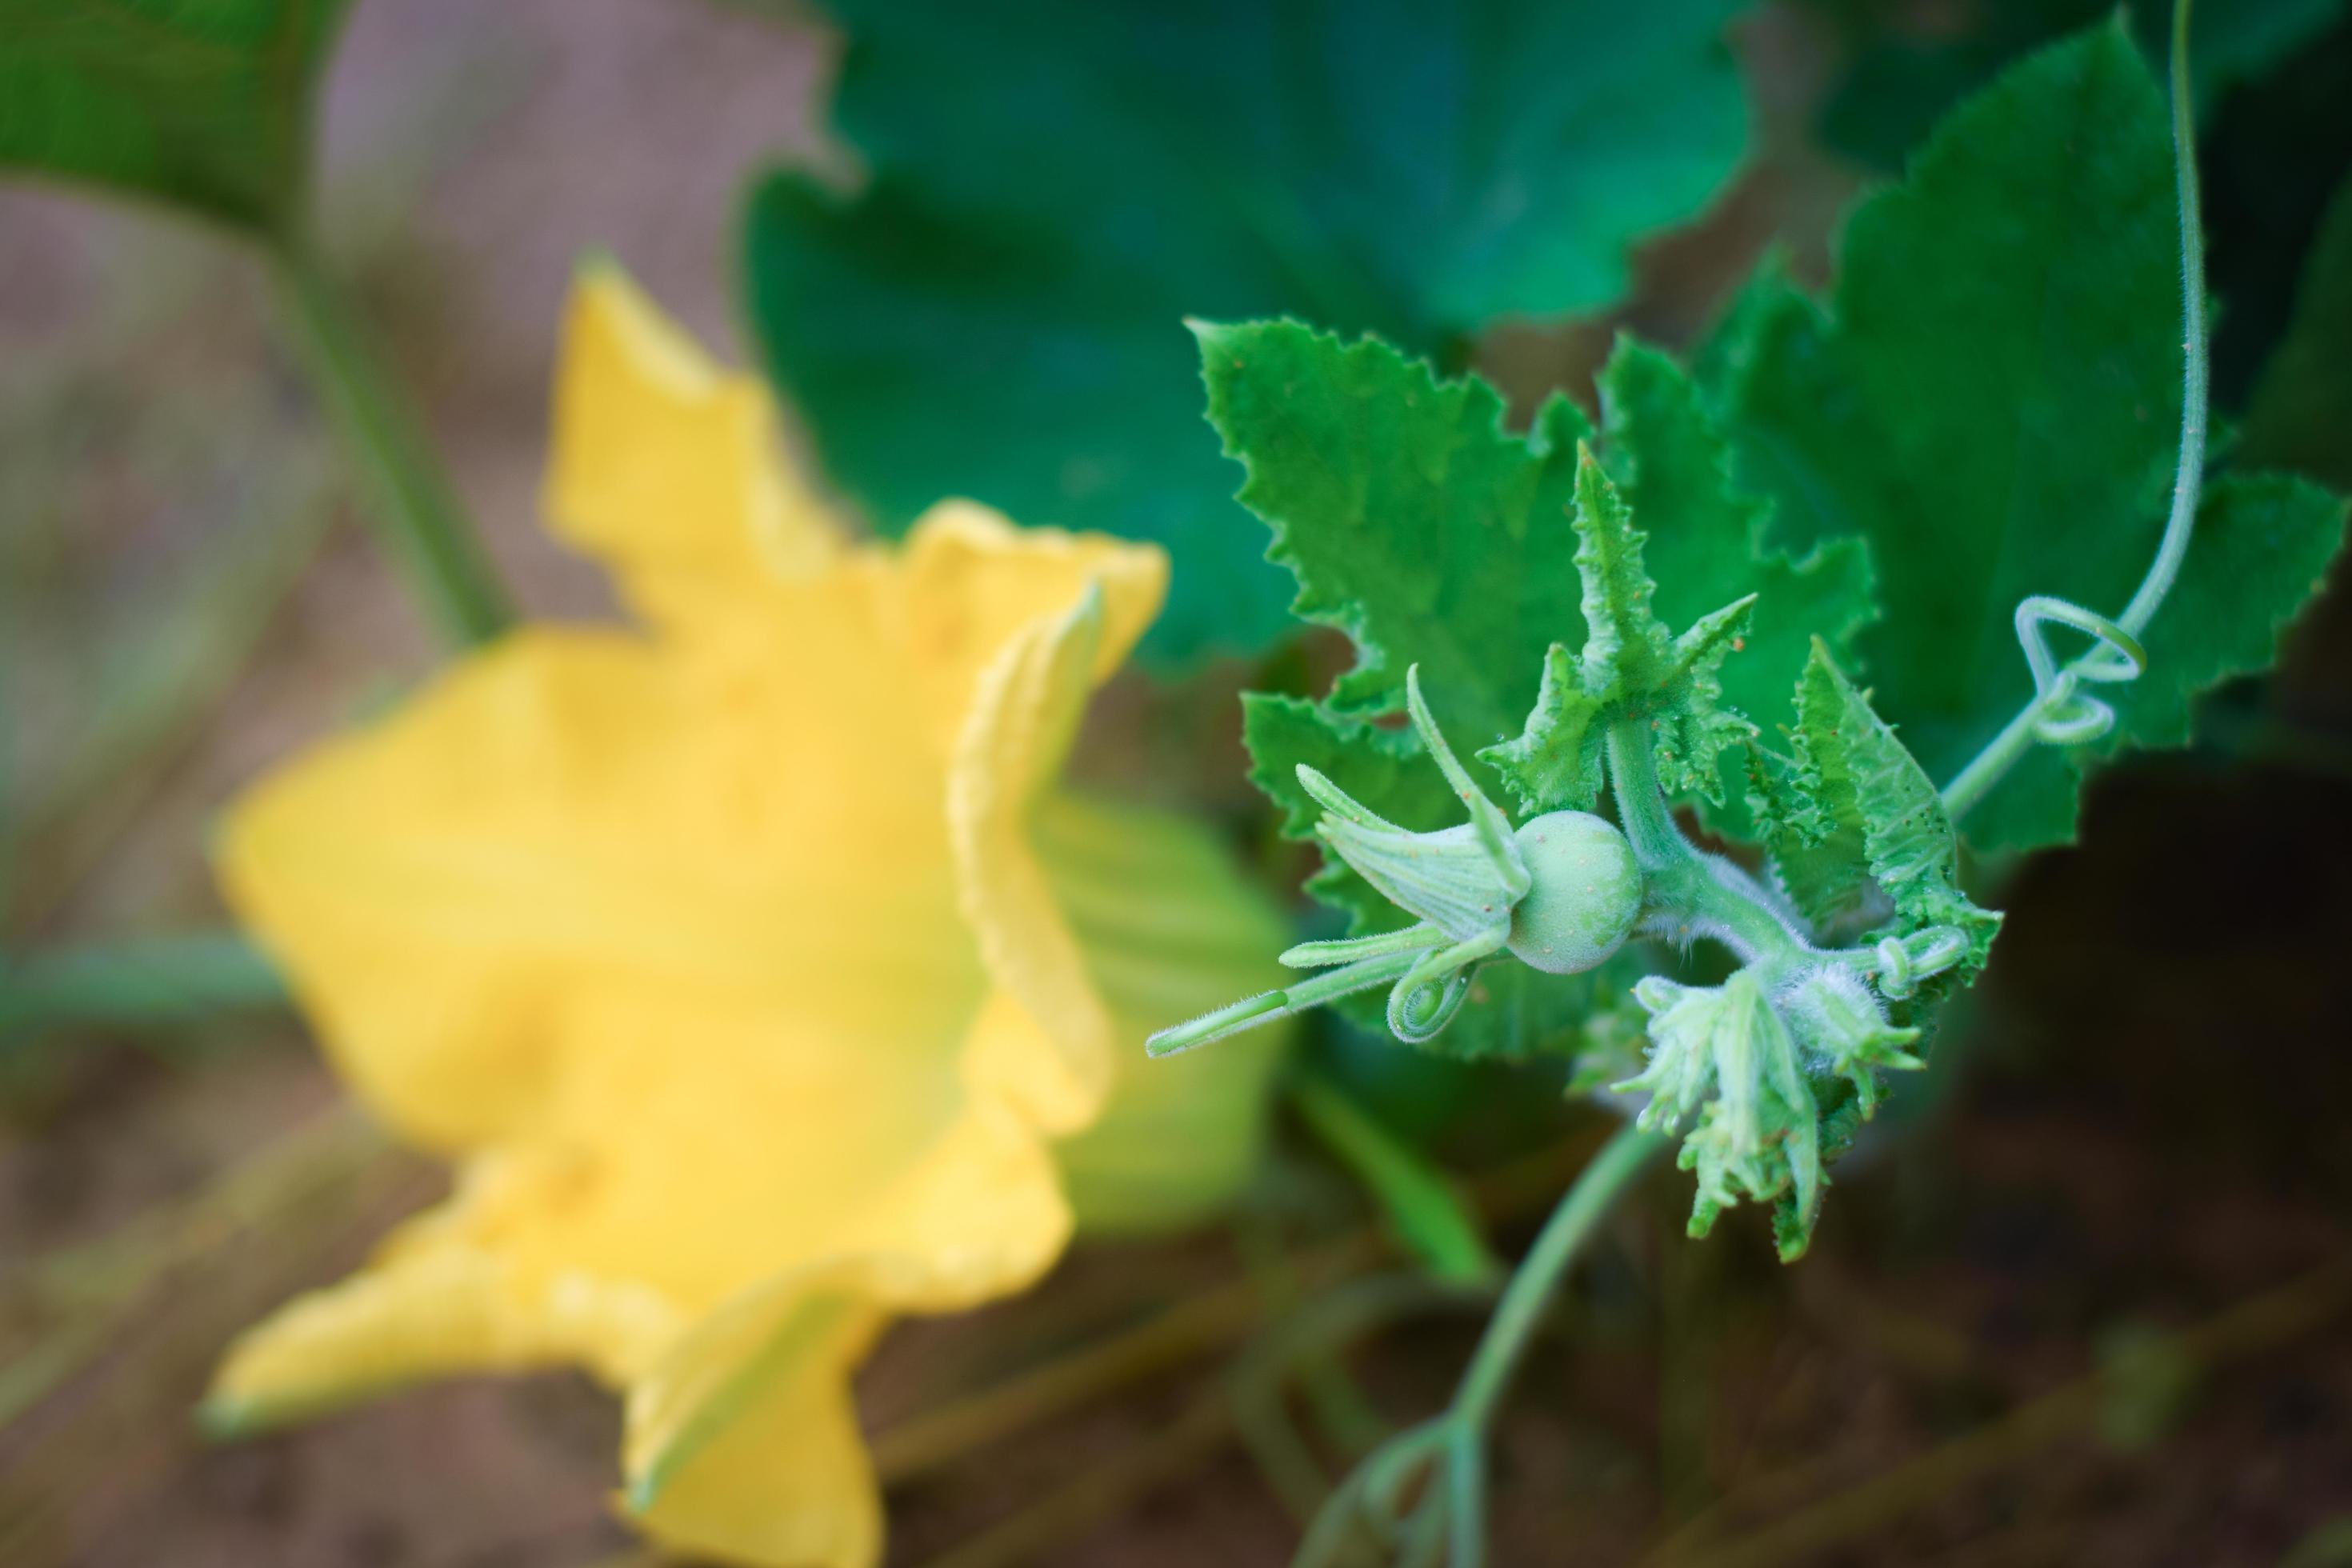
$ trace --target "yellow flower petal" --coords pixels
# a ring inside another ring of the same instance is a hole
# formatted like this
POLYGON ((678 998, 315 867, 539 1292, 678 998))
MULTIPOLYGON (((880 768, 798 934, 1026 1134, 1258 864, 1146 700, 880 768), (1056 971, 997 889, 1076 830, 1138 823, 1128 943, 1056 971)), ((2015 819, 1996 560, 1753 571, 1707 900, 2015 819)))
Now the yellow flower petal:
POLYGON ((1066 1131, 1093 1118, 1108 1090, 1112 1074, 1110 1022, 1049 884, 1029 845, 1030 818, 1038 790, 1058 772, 1090 691, 1105 616, 1104 595, 1092 587, 1068 614, 1028 626, 981 674, 949 782, 946 812, 966 913, 992 980, 1033 1026, 1034 1049, 1007 1050, 1002 1012, 989 1050, 974 1055, 975 1070, 985 1067, 997 1087, 1044 1128, 1066 1131))
POLYGON ((463 1373, 521 1371, 570 1363, 584 1363, 610 1382, 620 1383, 677 1339, 685 1321, 672 1303, 635 1281, 571 1273, 530 1283, 514 1265, 490 1252, 437 1235, 442 1227, 428 1218, 391 1244, 382 1262, 343 1282, 297 1298, 231 1346, 205 1405, 206 1425, 226 1435, 300 1420, 428 1378, 463 1373))
POLYGON ((902 550, 843 546, 819 505, 775 461, 772 411, 756 383, 717 370, 619 277, 587 274, 572 302, 549 500, 562 533, 610 564, 647 633, 538 630, 515 635, 428 685, 390 720, 320 747, 250 794, 225 827, 219 862, 229 900, 282 965, 353 1088, 407 1136, 462 1159, 460 1189, 350 1281, 297 1302, 240 1342, 221 1375, 216 1416, 267 1421, 436 1372, 580 1362, 630 1393, 630 1498, 650 1530, 682 1547, 746 1563, 863 1567, 878 1553, 879 1513, 845 1385, 884 1314, 958 1310, 1031 1282, 1053 1263, 1073 1226, 1062 1172, 1107 1224, 1167 1223, 1230 1194, 1255 1148, 1267 1054, 1243 1048, 1146 1068, 1142 1035, 1258 984, 1279 932, 1209 841, 1179 824, 1063 804, 1052 787, 1092 693, 1156 613, 1167 572, 1159 552, 1109 541, 1022 531, 967 502, 936 508, 902 550))
POLYGON ((759 1289, 709 1318, 630 1394, 627 1408, 625 1508, 670 1547, 726 1561, 808 1568, 868 1568, 881 1554, 881 1501, 848 1390, 848 1373, 881 1323, 851 1282, 794 1279, 759 1289))
POLYGON ((1023 631, 1063 616, 1090 588, 1102 595, 1102 615, 1083 689, 1097 687, 1119 666, 1160 610, 1167 588, 1168 560, 1159 549, 1097 536, 1016 528, 999 513, 972 502, 948 500, 919 518, 893 564, 904 635, 921 695, 946 751, 962 735, 982 674, 1023 631))
POLYGON ((1194 1222, 1232 1199, 1255 1169, 1265 1130, 1268 1083, 1291 1031, 1276 1027, 1227 1041, 1218 1049, 1153 1061, 1142 1050, 1146 1036, 1238 996, 1282 984, 1284 973, 1272 958, 1286 942, 1287 928, 1267 897, 1240 876, 1223 845, 1192 821, 1160 812, 1056 795, 1046 800, 1033 820, 1036 853, 1079 945, 1090 977, 1110 1010, 1116 1046, 1108 1100, 1092 1124, 1055 1147, 1080 1228, 1096 1233, 1146 1231, 1194 1222))
POLYGON ((898 1109, 824 1101, 824 1118, 762 1095, 761 1084, 716 1075, 670 1096, 614 1147, 509 1151, 477 1162, 457 1198, 396 1234, 375 1264, 346 1282, 297 1300, 237 1342, 216 1380, 207 1410, 216 1425, 240 1429, 293 1420, 431 1375, 581 1363, 616 1385, 659 1374, 684 1329, 756 1289, 804 1289, 797 1281, 829 1271, 875 1310, 955 1310, 1025 1286, 1049 1267, 1066 1245, 1071 1223, 1049 1155, 1033 1132, 999 1107, 971 1106, 919 1148, 851 1149, 856 1139, 825 1133, 824 1121, 839 1121, 869 1133, 898 1109), (757 1124, 765 1144, 741 1134, 757 1124))
POLYGON ((836 595, 809 588, 797 626, 813 657, 839 663, 826 677, 728 691, 686 679, 646 645, 608 633, 527 632, 451 670, 386 722, 322 747, 247 797, 231 815, 218 850, 222 880, 234 907, 284 965, 339 1064, 373 1106, 419 1142, 458 1149, 531 1125, 576 1056, 618 1032, 675 1069, 698 1020, 714 1016, 753 1034, 782 1022, 807 1053, 835 1058, 862 1040, 904 1062, 961 1043, 986 984, 957 908, 937 774, 919 720, 891 702, 888 652, 836 595))
POLYGON ((543 503, 557 534, 609 566, 634 608, 650 623, 689 635, 709 635, 757 610, 761 584, 809 575, 828 564, 842 548, 836 525, 822 502, 779 461, 776 411, 758 378, 722 370, 650 302, 616 266, 599 262, 582 268, 567 312, 555 405, 552 458, 543 503))

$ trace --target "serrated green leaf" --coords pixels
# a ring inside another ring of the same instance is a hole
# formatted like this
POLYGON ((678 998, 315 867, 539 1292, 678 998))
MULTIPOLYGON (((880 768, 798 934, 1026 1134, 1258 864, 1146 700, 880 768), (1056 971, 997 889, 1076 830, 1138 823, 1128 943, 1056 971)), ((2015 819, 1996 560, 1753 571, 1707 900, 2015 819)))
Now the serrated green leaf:
POLYGON ((1571 659, 1561 643, 1549 649, 1538 700, 1519 736, 1481 752, 1530 811, 1591 808, 1599 787, 1606 725, 1621 718, 1645 722, 1663 785, 1671 793, 1719 791, 1717 756, 1732 739, 1753 731, 1742 718, 1720 709, 1717 671, 1736 643, 1752 608, 1752 595, 1702 617, 1680 637, 1672 637, 1653 610, 1656 588, 1644 564, 1645 536, 1600 464, 1585 450, 1580 458, 1573 523, 1580 543, 1574 559, 1582 584, 1580 609, 1587 631, 1580 652, 1571 659))
POLYGON ((2265 367, 2246 416, 2237 456, 2242 462, 2298 472, 2344 490, 2352 490, 2352 178, 2337 188, 2305 261, 2288 331, 2265 367))
MULTIPOLYGON (((1383 729, 1358 719, 1332 715, 1318 705, 1286 697, 1249 692, 1244 699, 1244 734, 1254 761, 1251 778, 1283 811, 1284 837, 1311 843, 1321 809, 1297 780, 1301 763, 1326 774, 1361 804, 1402 826, 1425 832, 1458 822, 1462 806, 1410 731, 1383 729)), ((1575 975, 1549 975, 1512 961, 1483 967, 1461 1012, 1425 1049, 1462 1058, 1574 1054, 1583 1042, 1583 1027, 1599 987, 1628 984, 1624 964, 1575 975)), ((1349 935, 1362 935, 1412 925, 1413 917, 1393 905, 1336 857, 1328 857, 1307 886, 1313 897, 1349 915, 1349 935)), ((1381 997, 1375 994, 1341 1002, 1339 1009, 1366 1029, 1385 1032, 1381 997)))
POLYGON ((1238 498, 1274 530, 1268 555, 1297 578, 1297 615, 1346 632, 1357 646, 1356 664, 1334 684, 1329 701, 1339 712, 1380 713, 1402 707, 1406 667, 1417 662, 1431 707, 1465 752, 1517 731, 1534 699, 1547 647, 1581 630, 1581 584, 1570 560, 1577 443, 1590 432, 1582 415, 1562 398, 1548 404, 1527 438, 1505 430, 1500 395, 1476 378, 1443 382, 1425 365, 1371 338, 1352 344, 1289 321, 1197 327, 1211 421, 1247 472, 1238 498))
POLYGON ((945 494, 972 495, 1025 521, 1098 529, 1171 544, 1177 562, 1171 605, 1146 645, 1160 659, 1262 644, 1284 629, 1282 581, 1258 560, 1264 537, 1230 501, 1227 473, 1192 421, 1181 319, 1300 314, 1438 353, 1497 317, 1588 310, 1622 293, 1629 241, 1697 213, 1734 168, 1746 141, 1746 111, 1721 27, 1738 0, 1668 0, 1657 5, 1385 0, 1348 7, 1258 0, 1042 0, 1010 9, 916 0, 833 0, 849 40, 835 115, 871 176, 855 198, 833 197, 798 173, 772 175, 752 199, 747 250, 751 313, 774 373, 804 416, 828 473, 890 533, 945 494))
POLYGON ((1932 782, 1899 739, 1830 658, 1826 648, 1817 644, 1799 684, 1797 736, 1806 785, 1820 807, 1822 824, 1857 837, 1869 875, 1893 905, 1898 936, 1941 925, 1957 930, 1967 942, 1967 955, 1942 977, 1943 985, 1964 984, 1983 968, 2001 918, 1978 907, 1960 891, 1957 837, 1932 782))
MULTIPOLYGON (((1897 168, 1942 114, 1993 79, 2013 59, 2115 11, 2110 0, 1979 0, 1955 27, 1948 15, 1927 36, 1907 35, 1881 27, 1854 27, 1850 63, 1823 110, 1822 128, 1832 145, 1885 169, 1897 168)), ((2257 76, 2333 24, 2344 13, 2344 0, 2210 0, 2192 13, 2191 62, 2201 117, 2231 84, 2257 76)), ((2160 66, 2168 46, 2170 5, 2163 0, 2143 0, 2125 7, 2144 54, 2160 66)))
MULTIPOLYGON (((2160 534, 2180 412, 2179 273, 2168 136, 2162 98, 2122 27, 2106 25, 2028 59, 1941 126, 1904 184, 1867 200, 1849 223, 1838 286, 1826 311, 1769 273, 1756 285, 1705 358, 1734 437, 1740 481, 1772 497, 1788 542, 1859 535, 1872 542, 1886 616, 1860 637, 1876 701, 1932 777, 1949 778, 2032 695, 2011 622, 2018 600, 2044 593, 2095 607, 2118 607, 2130 596, 2160 534)), ((2075 791, 2066 766, 2040 756, 2004 781, 1968 826, 1983 848, 2026 848, 2071 833, 2075 791)), ((2195 639, 2177 658, 2187 687, 2142 682, 2131 698, 2141 733, 2185 730, 2184 694, 2214 677, 2195 639)), ((2260 576, 2215 585, 2214 620, 2267 630, 2300 603, 2301 590, 2273 600, 2260 576)))
POLYGON ((289 232, 303 199, 314 87, 350 0, 111 0, 107 4, 60 4, 56 0, 0 0, 0 167, 101 185, 118 194, 162 201, 247 231, 281 237, 289 232))
MULTIPOLYGON (((1858 537, 1819 542, 1801 561, 1770 542, 1770 505, 1733 487, 1729 444, 1687 375, 1667 355, 1624 339, 1599 377, 1608 464, 1646 538, 1645 559, 1657 585, 1657 612, 1670 623, 1683 624, 1752 591, 1758 597, 1738 648, 1719 672, 1724 704, 1774 737, 1791 721, 1790 693, 1818 636, 1837 658, 1852 661, 1854 635, 1876 617, 1868 546, 1858 537)), ((1708 826, 1733 837, 1753 837, 1743 790, 1734 787, 1701 807, 1708 826)))

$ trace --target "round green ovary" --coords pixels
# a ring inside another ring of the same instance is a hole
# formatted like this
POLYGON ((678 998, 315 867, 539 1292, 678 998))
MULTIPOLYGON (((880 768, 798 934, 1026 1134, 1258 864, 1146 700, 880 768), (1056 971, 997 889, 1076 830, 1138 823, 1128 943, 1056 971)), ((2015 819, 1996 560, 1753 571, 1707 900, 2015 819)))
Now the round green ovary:
POLYGON ((1533 880, 1529 891, 1514 910, 1508 950, 1524 963, 1545 973, 1570 973, 1589 970, 1607 959, 1622 945, 1640 912, 1643 878, 1624 834, 1605 819, 1583 812, 1565 811, 1539 816, 1518 827, 1514 837, 1533 880))

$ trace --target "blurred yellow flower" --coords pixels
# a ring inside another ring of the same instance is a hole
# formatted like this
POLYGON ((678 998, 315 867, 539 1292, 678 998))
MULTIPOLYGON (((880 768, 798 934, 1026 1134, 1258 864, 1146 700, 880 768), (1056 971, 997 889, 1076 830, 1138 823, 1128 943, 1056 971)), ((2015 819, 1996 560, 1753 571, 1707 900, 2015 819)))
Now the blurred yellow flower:
POLYGON ((896 549, 853 545, 775 452, 773 409, 755 380, 720 371, 610 267, 584 273, 566 324, 547 505, 558 534, 607 567, 640 629, 533 626, 443 674, 389 719, 299 758, 234 809, 218 854, 227 897, 285 970, 343 1076, 401 1135, 460 1161, 456 1195, 397 1232, 357 1277, 293 1302, 232 1348, 206 1411, 227 1430, 278 1422, 435 1373, 579 1363, 626 1395, 625 1509, 657 1537, 682 1548, 756 1564, 871 1564, 881 1549, 879 1497, 848 1393, 849 1373, 890 1314, 955 1310, 1032 1283, 1082 1223, 1128 1227, 1182 1221, 1229 1196, 1253 1162, 1271 1056, 1260 1049, 1146 1064, 1144 1035, 1255 987, 1285 932, 1210 838, 1181 819, 1065 796, 1054 784, 1087 701, 1159 608, 1167 566, 1150 548, 1022 530, 970 503, 942 503, 896 549))

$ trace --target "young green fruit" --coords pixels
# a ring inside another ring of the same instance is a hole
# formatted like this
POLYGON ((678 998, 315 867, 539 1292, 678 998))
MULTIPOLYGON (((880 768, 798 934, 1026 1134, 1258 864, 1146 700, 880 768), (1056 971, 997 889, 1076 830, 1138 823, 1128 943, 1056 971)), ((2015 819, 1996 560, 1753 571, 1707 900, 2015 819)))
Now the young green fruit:
POLYGON ((1550 812, 1515 829, 1456 759, 1426 707, 1414 668, 1407 670, 1407 710, 1429 753, 1468 813, 1467 823, 1416 833, 1376 815, 1312 767, 1298 767, 1301 786, 1325 809, 1316 829, 1334 855, 1416 921, 1410 926, 1339 940, 1301 943, 1279 956, 1286 966, 1325 971, 1297 984, 1250 997, 1150 1037, 1146 1047, 1152 1055, 1170 1055, 1373 986, 1389 985, 1388 1027, 1399 1040, 1420 1045, 1436 1037, 1472 997, 1476 969, 1506 952, 1545 973, 1568 974, 1591 969, 1616 952, 1633 929, 1643 903, 1644 879, 1625 835, 1603 818, 1577 810, 1550 812))
POLYGON ((1531 881, 1528 892, 1512 911, 1507 948, 1514 956, 1538 971, 1560 974, 1580 973, 1596 967, 1618 951, 1631 931, 1642 909, 1643 876, 1625 835, 1608 820, 1589 813, 1569 810, 1542 815, 1520 826, 1513 836, 1531 881))

